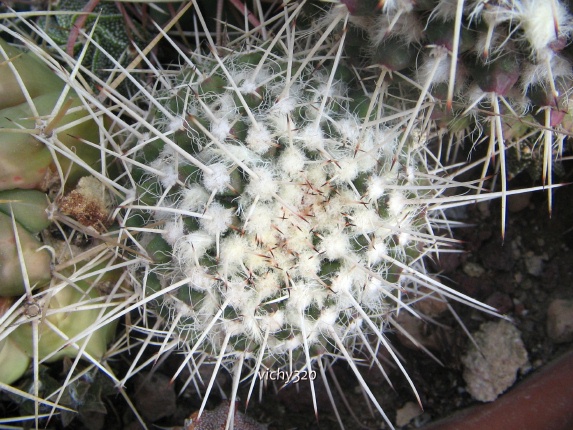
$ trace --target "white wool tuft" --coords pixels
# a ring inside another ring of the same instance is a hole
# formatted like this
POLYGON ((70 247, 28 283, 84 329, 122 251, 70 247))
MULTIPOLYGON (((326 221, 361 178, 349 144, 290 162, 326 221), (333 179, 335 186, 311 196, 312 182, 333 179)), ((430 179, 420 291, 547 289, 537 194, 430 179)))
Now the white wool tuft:
POLYGON ((417 72, 417 78, 420 83, 424 83, 429 80, 432 84, 436 84, 448 82, 450 71, 450 67, 451 63, 447 51, 444 47, 438 46, 440 47, 433 48, 425 58, 422 65, 417 72), (436 67, 435 72, 432 71, 436 67))
POLYGON ((267 152, 273 145, 272 135, 268 129, 263 125, 259 123, 258 127, 252 124, 247 133, 246 142, 249 148, 258 154, 263 154, 267 152))
POLYGON ((388 201, 388 209, 391 216, 396 217, 400 216, 402 213, 406 204, 406 200, 400 192, 396 191, 391 194, 391 195, 388 201))
POLYGON ((534 55, 537 60, 542 60, 550 58, 554 55, 550 45, 557 41, 556 32, 556 22, 559 34, 558 38, 566 38, 570 35, 572 28, 572 23, 571 16, 563 5, 557 0, 522 0, 515 4, 519 14, 519 20, 525 36, 531 47, 534 55), (554 14, 552 2, 554 3, 556 15, 554 14))
POLYGON ((352 217, 351 216, 354 231, 360 234, 366 234, 374 232, 380 227, 381 220, 377 213, 373 208, 367 207, 363 207, 363 208, 356 210, 352 217))
POLYGON ((179 241, 176 242, 173 253, 179 260, 182 266, 193 266, 198 259, 202 257, 209 248, 214 244, 214 237, 201 231, 197 231, 181 237, 179 241))
POLYGON ((331 288, 335 293, 339 294, 344 292, 346 293, 350 293, 354 282, 354 278, 352 272, 344 269, 341 269, 339 273, 336 277, 332 282, 331 288))
POLYGON ((214 191, 219 193, 224 190, 229 186, 230 182, 230 176, 226 166, 221 163, 216 163, 208 167, 211 169, 211 172, 203 172, 203 183, 208 191, 214 191))
POLYGON ((288 97, 281 99, 271 107, 271 112, 277 112, 284 115, 288 114, 296 108, 297 102, 294 97, 288 97))
POLYGON ((185 122, 183 118, 184 117, 176 116, 169 121, 168 127, 167 127, 169 132, 172 132, 181 131, 185 129, 185 122))
POLYGON ((339 316, 339 311, 335 308, 325 308, 321 313, 317 321, 317 327, 319 330, 328 332, 328 331, 336 326, 336 322, 339 316))
POLYGON ((406 245, 411 241, 412 237, 409 233, 403 232, 399 234, 398 239, 398 243, 400 246, 404 246, 406 245))
POLYGON ((383 282, 379 279, 372 277, 365 285, 365 287, 362 293, 361 302, 362 305, 367 308, 379 308, 381 303, 381 297, 389 293, 385 287, 384 288, 383 282))
POLYGON ((170 188, 176 184, 178 179, 178 173, 177 156, 169 146, 165 146, 157 158, 149 165, 153 168, 158 170, 162 172, 160 179, 161 184, 166 188, 170 188))
POLYGON ((322 130, 319 128, 317 128, 312 124, 307 126, 296 134, 296 139, 302 142, 304 148, 313 151, 318 151, 324 149, 325 139, 322 130))
POLYGON ((254 197, 258 195, 261 201, 268 201, 272 199, 278 190, 278 184, 275 180, 271 171, 258 169, 255 171, 259 178, 250 178, 250 181, 245 190, 248 194, 254 197))
POLYGON ((278 163, 281 170, 286 173, 291 177, 299 175, 304 168, 306 159, 304 153, 295 147, 290 146, 286 148, 279 158, 278 163))
POLYGON ((193 267, 186 271, 185 273, 189 280, 189 285, 194 289, 200 291, 207 291, 214 287, 215 281, 212 276, 208 274, 204 268, 202 267, 193 266, 193 267))
POLYGON ((244 258, 244 254, 250 251, 248 242, 247 242, 246 238, 235 235, 230 235, 222 241, 220 258, 224 267, 230 270, 234 270, 239 268, 244 258))
POLYGON ((308 281, 300 280, 302 281, 292 282, 286 309, 295 310, 295 314, 288 315, 293 318, 293 322, 298 325, 300 312, 304 310, 314 302, 321 303, 324 298, 324 288, 320 286, 314 281, 308 281))
POLYGON ((283 310, 277 310, 279 311, 262 316, 260 324, 261 328, 265 331, 268 329, 270 333, 278 332, 283 326, 285 322, 285 316, 283 310))
POLYGON ((227 231, 232 221, 233 211, 224 207, 218 203, 211 203, 205 212, 206 218, 202 218, 199 220, 201 226, 207 233, 215 235, 221 234, 227 231))
POLYGON ((525 66, 521 78, 522 84, 524 91, 527 91, 530 85, 534 85, 539 84, 539 85, 548 86, 551 78, 556 79, 560 77, 564 77, 569 78, 573 76, 573 70, 569 61, 560 56, 555 55, 551 59, 548 67, 546 62, 535 64, 529 64, 525 66))
POLYGON ((182 198, 179 203, 179 209, 195 212, 204 207, 208 200, 209 196, 202 187, 196 184, 192 184, 187 188, 184 189, 181 194, 182 198))
POLYGON ((254 81, 250 80, 245 80, 238 88, 241 93, 244 94, 251 94, 256 93, 257 89, 257 85, 254 81))
POLYGON ((373 200, 377 200, 382 197, 385 193, 386 179, 379 176, 373 176, 369 178, 368 189, 368 197, 373 200))
POLYGON ((373 243, 371 248, 367 251, 366 255, 367 255, 369 267, 370 266, 378 264, 383 261, 385 256, 387 256, 388 252, 386 245, 381 242, 373 243))
POLYGON ((311 279, 315 278, 317 274, 320 271, 321 263, 319 255, 313 252, 305 252, 299 256, 298 262, 297 269, 301 278, 311 279))
POLYGON ((348 237, 343 232, 337 231, 323 237, 321 241, 320 247, 320 251, 323 252, 326 258, 331 261, 345 257, 348 253, 350 248, 349 243, 348 237))
POLYGON ((183 236, 184 232, 184 227, 182 219, 178 216, 171 221, 167 222, 164 227, 163 231, 162 236, 165 241, 172 246, 183 236))
POLYGON ((353 158, 342 158, 336 161, 335 173, 336 177, 333 182, 337 184, 342 183, 347 183, 351 181, 357 177, 359 172, 359 167, 357 158, 351 157, 353 158))
POLYGON ((216 139, 222 142, 227 138, 231 129, 231 125, 227 119, 222 119, 211 122, 211 132, 216 139))
POLYGON ((259 202, 252 212, 249 216, 248 223, 246 229, 247 233, 256 234, 262 237, 267 237, 271 233, 272 235, 272 224, 275 214, 272 207, 267 204, 263 204, 259 202))
POLYGON ((339 133, 344 141, 353 144, 357 141, 360 135, 360 123, 357 117, 353 117, 341 119, 335 123, 336 128, 339 133))

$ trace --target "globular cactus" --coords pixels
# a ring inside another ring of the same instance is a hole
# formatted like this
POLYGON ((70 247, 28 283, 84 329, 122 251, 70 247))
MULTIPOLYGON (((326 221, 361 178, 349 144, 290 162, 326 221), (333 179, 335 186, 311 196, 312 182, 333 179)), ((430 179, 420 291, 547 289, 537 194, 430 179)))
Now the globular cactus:
MULTIPOLYGON (((301 31, 287 22, 267 42, 247 40, 245 46, 234 46, 219 52, 212 48, 210 54, 192 53, 184 58, 182 69, 161 76, 162 87, 149 95, 150 115, 141 119, 140 136, 125 154, 134 158, 131 176, 136 185, 133 197, 121 206, 129 213, 125 226, 154 262, 144 264, 139 276, 142 290, 157 303, 155 312, 165 321, 163 349, 183 343, 186 356, 177 374, 190 362, 213 361, 216 366, 206 392, 210 392, 217 373, 224 366, 234 375, 233 401, 239 382, 246 374, 252 378, 250 390, 266 371, 315 372, 335 357, 345 358, 370 399, 391 425, 355 364, 364 355, 381 368, 375 352, 382 346, 394 355, 386 340, 385 331, 396 324, 392 316, 399 308, 409 308, 406 291, 418 295, 420 285, 428 288, 433 299, 442 300, 447 296, 489 309, 441 285, 426 274, 422 258, 449 241, 433 233, 438 225, 448 225, 441 213, 440 196, 457 182, 440 177, 442 167, 428 154, 423 136, 410 132, 403 138, 400 120, 390 119, 395 111, 380 98, 380 86, 370 94, 362 90, 358 78, 339 62, 344 43, 333 44, 327 34, 301 31)), ((444 200, 456 204, 455 196, 444 200)))
MULTIPOLYGON (((333 2, 285 2, 282 10, 253 29, 239 34, 228 47, 215 46, 199 9, 196 13, 208 42, 208 51, 200 43, 190 54, 164 30, 162 34, 180 56, 180 66, 157 68, 148 61, 150 78, 141 84, 139 71, 122 70, 118 80, 128 80, 138 93, 129 100, 95 74, 80 68, 102 90, 98 99, 84 86, 66 103, 62 97, 51 98, 45 111, 33 112, 34 100, 47 96, 33 85, 14 105, 24 104, 17 123, 28 143, 21 146, 44 151, 37 176, 56 167, 60 180, 70 176, 54 153, 58 151, 110 186, 122 198, 119 236, 133 246, 130 277, 136 285, 133 304, 121 313, 140 307, 142 316, 133 329, 148 336, 141 348, 160 343, 160 353, 179 347, 186 353, 177 375, 187 366, 197 379, 199 363, 214 363, 202 410, 222 368, 229 370, 234 378, 226 427, 231 427, 239 382, 250 377, 249 397, 256 383, 272 372, 281 371, 287 384, 300 372, 318 372, 329 390, 325 367, 341 358, 347 361, 361 386, 388 424, 392 426, 358 367, 366 361, 384 371, 376 353, 384 347, 406 373, 386 339, 386 330, 403 330, 393 318, 398 311, 416 313, 410 301, 455 299, 490 313, 495 310, 442 285, 426 272, 425 258, 452 244, 443 208, 492 197, 485 195, 452 195, 453 190, 480 193, 484 179, 458 184, 453 168, 440 164, 449 157, 428 150, 427 142, 452 134, 456 140, 468 130, 486 130, 489 142, 483 175, 494 155, 500 157, 503 201, 507 193, 504 159, 510 137, 513 147, 530 146, 532 133, 543 136, 550 161, 554 137, 568 125, 567 99, 554 92, 567 88, 568 73, 558 73, 553 56, 561 58, 559 41, 570 34, 568 13, 558 22, 555 39, 542 27, 545 43, 530 40, 527 16, 521 13, 519 22, 502 16, 532 1, 484 3, 456 1, 344 1, 335 3, 326 15, 321 12, 333 2), (130 170, 111 181, 103 159, 97 167, 52 144, 54 133, 98 149, 98 154, 112 154, 130 170), (112 118, 125 132, 107 134, 100 125, 97 137, 79 139, 70 129, 100 116, 112 118), (550 128, 543 129, 532 115, 524 122, 520 112, 535 100, 548 116, 550 128), (88 96, 100 111, 62 124, 68 111, 81 112, 88 96), (507 51, 514 49, 537 69, 526 77, 507 51), (97 138, 110 143, 119 135, 126 141, 111 149, 96 144, 97 138), (318 20, 306 6, 320 4, 318 20), (117 105, 107 107, 99 102, 106 97, 117 105), (534 97, 536 87, 551 89, 534 97), (499 18, 490 14, 502 7, 499 18)), ((88 306, 107 296, 90 295, 97 282, 81 285, 83 267, 72 258, 61 273, 63 283, 88 289, 80 300, 88 306)), ((60 193, 58 216, 71 217, 80 224, 92 221, 73 209, 83 196, 60 193)), ((86 263, 87 276, 104 277, 111 269, 102 249, 102 263, 86 263)), ((123 382, 157 357, 144 361, 143 351, 136 356, 123 382)), ((33 177, 24 188, 42 188, 43 181, 33 177)), ((70 343, 89 333, 87 329, 68 335, 70 343)), ((110 322, 101 310, 93 327, 110 322)), ((12 207, 9 219, 14 232, 18 221, 12 207)), ((19 267, 29 257, 16 249, 19 267)), ((65 344, 57 344, 58 352, 74 354, 65 344)), ((18 347, 28 356, 30 344, 22 341, 18 347)), ((123 285, 121 276, 110 281, 118 289, 123 285)), ((545 165, 545 179, 550 183, 551 169, 545 165)), ((55 79, 55 94, 65 88, 55 79)), ((317 411, 314 382, 309 381, 317 411)), ((112 68, 121 69, 121 63, 112 60, 112 68)), ((24 276, 19 287, 28 291, 24 276)), ((44 358, 57 357, 52 350, 44 358)), ((559 1, 550 2, 559 11, 559 1)))
MULTIPOLYGON (((116 77, 116 61, 126 67, 133 58, 134 51, 132 43, 141 45, 146 36, 146 31, 135 16, 136 7, 130 8, 132 14, 128 14, 124 6, 120 3, 94 2, 88 2, 81 0, 62 0, 53 5, 54 15, 39 16, 38 25, 46 32, 46 36, 66 51, 68 55, 78 58, 82 55, 82 65, 90 70, 103 81, 116 77), (89 38, 83 36, 82 31, 89 34, 89 38)), ((132 88, 123 83, 120 90, 126 95, 132 88)))

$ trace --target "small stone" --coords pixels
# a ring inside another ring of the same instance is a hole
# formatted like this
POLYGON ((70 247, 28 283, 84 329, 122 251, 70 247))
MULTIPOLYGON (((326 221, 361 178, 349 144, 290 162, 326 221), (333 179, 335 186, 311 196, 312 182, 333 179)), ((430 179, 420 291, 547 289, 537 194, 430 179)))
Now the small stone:
POLYGON ((423 411, 417 403, 411 402, 407 402, 404 406, 398 409, 396 413, 396 425, 399 427, 405 426, 409 423, 415 418, 421 415, 423 411))
POLYGON ((556 343, 561 343, 573 341, 573 300, 556 299, 552 301, 548 307, 547 316, 547 332, 549 337, 556 343))
POLYGON ((513 301, 510 296, 499 291, 495 291, 493 294, 488 297, 485 303, 491 306, 496 309, 498 313, 503 314, 507 314, 512 310, 513 306, 513 301))
POLYGON ((528 255, 525 260, 528 273, 533 276, 540 277, 543 271, 543 257, 534 255, 528 255))
POLYGON ((419 293, 417 297, 421 299, 416 301, 413 306, 418 310, 424 315, 428 317, 436 317, 444 313, 448 310, 448 303, 444 297, 440 297, 430 289, 426 287, 422 286, 419 289, 419 293))
POLYGON ((482 276, 485 272, 484 268, 478 264, 471 262, 467 262, 463 267, 463 271, 469 276, 477 278, 482 276))
POLYGON ((420 345, 426 348, 435 350, 438 349, 439 343, 436 334, 425 329, 427 323, 423 320, 414 316, 407 312, 401 312, 396 321, 404 331, 408 333, 409 337, 401 331, 397 331, 397 338, 402 345, 410 349, 419 350, 420 345))
POLYGON ((479 349, 471 343, 467 353, 462 359, 464 366, 463 378, 466 382, 468 391, 474 399, 485 402, 493 401, 508 388, 512 386, 516 379, 518 371, 524 371, 529 368, 527 352, 521 339, 520 333, 517 328, 505 320, 484 323, 474 337, 479 349))
POLYGON ((527 193, 521 193, 513 195, 508 196, 507 201, 507 208, 508 212, 512 213, 516 213, 521 211, 525 209, 529 206, 531 199, 532 193, 531 192, 527 193))

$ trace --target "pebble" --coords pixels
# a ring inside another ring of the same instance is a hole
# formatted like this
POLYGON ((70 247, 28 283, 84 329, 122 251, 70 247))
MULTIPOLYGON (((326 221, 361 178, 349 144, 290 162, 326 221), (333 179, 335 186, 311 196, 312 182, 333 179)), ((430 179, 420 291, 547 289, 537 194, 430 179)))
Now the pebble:
POLYGON ((543 257, 535 255, 529 255, 529 252, 525 259, 527 270, 528 273, 533 276, 540 277, 543 271, 543 257))
POLYGON ((396 413, 396 424, 399 428, 408 424, 415 418, 421 415, 423 412, 418 403, 412 402, 406 402, 404 406, 398 409, 396 413))
POLYGON ((561 343, 573 341, 573 300, 557 299, 551 302, 548 308, 547 315, 547 332, 549 337, 556 343, 561 343))
POLYGON ((175 413, 177 397, 174 385, 170 383, 170 378, 160 373, 155 373, 151 375, 148 373, 141 373, 137 375, 135 382, 136 386, 135 403, 138 410, 145 419, 151 422, 155 422, 165 417, 170 416, 175 413))
POLYGON ((526 193, 521 193, 508 196, 507 201, 507 208, 508 212, 512 213, 516 213, 521 211, 525 209, 529 206, 531 200, 532 192, 526 193))
POLYGON ((528 355, 521 338, 519 330, 509 322, 503 320, 495 322, 489 322, 482 324, 479 331, 473 335, 479 349, 471 342, 467 354, 461 358, 464 365, 463 377, 467 385, 467 389, 474 399, 484 402, 489 402, 494 400, 502 393, 514 384, 519 371, 523 372, 529 368, 528 355))
POLYGON ((485 273, 485 269, 481 266, 478 264, 472 262, 468 262, 464 264, 463 269, 464 273, 471 277, 479 278, 480 277, 485 273))

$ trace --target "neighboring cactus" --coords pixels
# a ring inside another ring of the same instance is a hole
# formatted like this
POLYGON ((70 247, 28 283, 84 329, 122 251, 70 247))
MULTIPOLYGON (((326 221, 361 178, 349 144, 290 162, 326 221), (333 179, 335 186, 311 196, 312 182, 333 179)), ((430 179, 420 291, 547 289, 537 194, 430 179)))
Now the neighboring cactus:
POLYGON ((99 138, 99 128, 82 105, 82 101, 75 92, 66 88, 63 81, 46 65, 31 53, 23 53, 0 40, 0 126, 2 130, 0 137, 0 189, 29 189, 33 188, 46 190, 55 183, 59 182, 74 185, 80 177, 86 174, 82 161, 88 167, 98 169, 100 150, 86 142, 96 142, 99 138))
MULTIPOLYGON (((127 14, 123 5, 119 3, 112 3, 100 1, 70 0, 61 0, 54 4, 53 12, 62 12, 40 17, 38 24, 52 40, 65 50, 70 55, 77 57, 83 55, 82 65, 87 68, 104 81, 117 76, 118 71, 114 60, 126 67, 133 58, 134 51, 132 43, 141 44, 145 36, 145 29, 138 22, 127 14), (81 30, 88 34, 93 40, 88 40, 82 35, 81 30), (86 53, 82 52, 87 45, 86 53)), ((124 84, 121 88, 122 92, 128 93, 128 86, 124 84)))
MULTIPOLYGON (((470 135, 472 147, 479 141, 488 148, 481 173, 484 182, 490 172, 490 161, 497 159, 493 170, 501 183, 502 197, 502 235, 505 229, 505 207, 508 177, 540 159, 537 179, 550 186, 553 180, 553 159, 562 155, 565 137, 572 132, 569 95, 573 82, 571 47, 567 47, 573 28, 573 18, 563 0, 513 0, 493 1, 434 0, 424 1, 402 0, 383 1, 357 0, 340 0, 330 11, 324 25, 349 13, 354 37, 362 38, 362 46, 345 51, 356 62, 379 65, 393 79, 387 79, 386 93, 400 97, 404 107, 413 109, 404 137, 422 114, 434 120, 428 123, 446 144, 443 153, 449 156, 452 144, 461 144, 470 135), (419 82, 421 91, 415 88, 402 77, 419 82), (522 127, 507 132, 516 123, 522 127), (514 154, 506 154, 509 147, 514 154)), ((551 190, 548 203, 551 209, 551 190)), ((314 2, 323 8, 323 2, 314 2)))
MULTIPOLYGON (((110 224, 110 190, 88 173, 107 180, 107 164, 102 156, 106 140, 99 141, 107 131, 103 128, 107 121, 99 115, 93 115, 93 106, 88 105, 84 98, 88 91, 60 70, 60 77, 34 52, 24 52, 0 40, 0 320, 0 385, 4 388, 14 383, 28 371, 34 383, 26 385, 23 397, 34 398, 34 415, 38 426, 40 404, 46 403, 39 396, 41 386, 40 365, 67 357, 84 357, 95 365, 108 351, 108 344, 114 338, 117 319, 111 318, 104 323, 117 303, 121 308, 126 289, 120 256, 114 250, 116 238, 108 234, 104 242, 95 240, 76 245, 73 237, 82 236, 100 238, 110 224)), ((70 372, 69 379, 77 366, 77 361, 70 372)), ((10 391, 18 393, 13 386, 10 391)))

